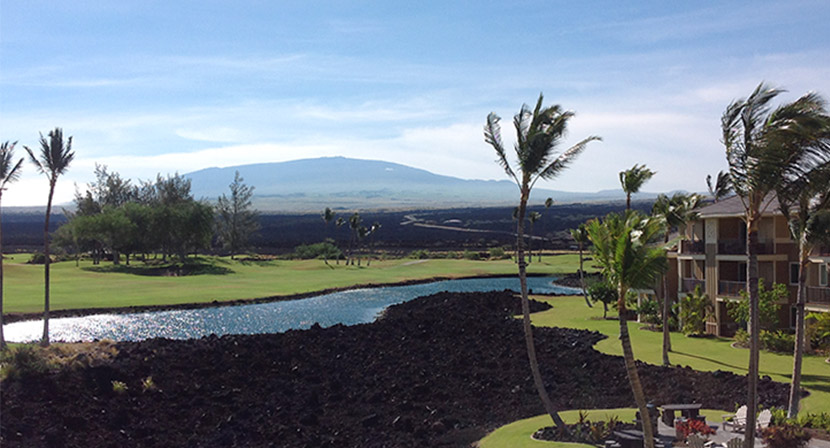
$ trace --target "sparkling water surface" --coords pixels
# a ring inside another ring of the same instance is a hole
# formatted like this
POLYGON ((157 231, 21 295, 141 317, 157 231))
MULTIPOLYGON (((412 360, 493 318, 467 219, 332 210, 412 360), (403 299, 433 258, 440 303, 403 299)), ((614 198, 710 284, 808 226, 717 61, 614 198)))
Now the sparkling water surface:
MULTIPOLYGON (((177 339, 197 338, 208 335, 276 333, 294 329, 306 329, 317 323, 324 327, 340 324, 349 325, 372 322, 386 307, 442 291, 461 292, 478 292, 509 289, 516 291, 520 289, 518 277, 507 277, 450 280, 414 285, 358 289, 293 300, 256 304, 195 309, 124 314, 106 314, 78 317, 50 319, 50 338, 54 341, 88 341, 107 338, 114 340, 134 341, 158 337, 177 339)), ((39 340, 43 330, 42 320, 11 323, 3 326, 7 341, 24 342, 39 340)), ((578 294, 578 289, 553 285, 554 277, 528 277, 528 287, 537 293, 555 293, 578 294)))

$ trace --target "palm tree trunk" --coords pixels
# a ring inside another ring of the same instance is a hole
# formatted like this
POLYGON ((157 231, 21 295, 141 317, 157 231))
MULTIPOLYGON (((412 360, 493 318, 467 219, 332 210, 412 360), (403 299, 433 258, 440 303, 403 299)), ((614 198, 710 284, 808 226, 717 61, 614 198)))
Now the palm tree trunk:
MULTIPOLYGON (((6 342, 4 337, 3 328, 3 303, 4 299, 3 294, 3 262, 2 239, 2 215, 0 212, 0 350, 6 350, 6 342)), ((0 199, 2 196, 2 190, 0 190, 0 199)))
MULTIPOLYGON (((671 351, 671 341, 669 325, 671 307, 668 295, 668 276, 665 274, 662 275, 663 299, 663 303, 662 320, 663 332, 662 361, 664 366, 670 366, 669 352, 671 351)), ((667 228, 665 236, 665 243, 668 244, 669 238, 669 231, 667 228)))
POLYGON ((798 287, 796 307, 796 320, 793 363, 793 371, 789 399, 788 414, 788 418, 793 418, 797 417, 799 408, 801 375, 803 355, 805 343, 805 315, 807 270, 808 262, 807 256, 809 252, 805 246, 805 237, 803 234, 801 237, 799 252, 800 257, 798 287))
POLYGON ((44 229, 44 263, 45 295, 43 319, 44 323, 44 328, 41 343, 42 346, 49 346, 49 323, 50 301, 50 255, 49 226, 52 202, 56 179, 50 180, 50 189, 48 198, 44 229))
POLYGON ((592 308, 592 304, 590 303, 585 285, 583 265, 583 244, 580 240, 579 245, 579 259, 580 263, 579 267, 580 281, 581 287, 586 304, 590 308, 592 308))
POLYGON ((519 270, 519 277, 521 289, 521 301, 523 317, 523 325, 527 350, 533 379, 538 393, 548 414, 550 415, 554 423, 561 431, 568 432, 567 427, 556 411, 551 401, 541 376, 534 344, 530 314, 526 270, 526 261, 524 257, 524 227, 523 225, 526 208, 527 199, 529 195, 529 189, 523 189, 519 208, 519 217, 517 227, 517 247, 519 270))
POLYGON ((749 294, 750 316, 749 322, 750 348, 747 387, 747 411, 746 432, 744 442, 744 448, 754 448, 757 406, 757 389, 759 369, 759 307, 757 246, 758 238, 757 212, 750 212, 747 218, 747 253, 748 257, 747 270, 747 278, 749 294))
POLYGON ((642 386, 636 365, 631 344, 626 317, 625 295, 627 291, 623 288, 619 288, 619 292, 620 296, 618 302, 620 333, 620 338, 626 370, 634 397, 640 414, 645 448, 654 448, 654 435, 651 420, 642 386))

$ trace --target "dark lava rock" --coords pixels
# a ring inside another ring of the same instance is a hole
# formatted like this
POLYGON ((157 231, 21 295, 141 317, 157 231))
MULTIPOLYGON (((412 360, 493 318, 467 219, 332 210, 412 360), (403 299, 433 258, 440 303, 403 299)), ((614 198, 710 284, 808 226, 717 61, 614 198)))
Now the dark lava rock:
MULTIPOLYGON (((544 412, 532 383, 520 321, 512 316, 520 312, 520 303, 511 292, 484 293, 440 293, 388 308, 383 318, 373 324, 319 328, 268 335, 234 335, 179 341, 160 339, 118 344, 119 355, 107 366, 66 370, 23 382, 4 381, 0 390, 0 444, 4 447, 38 447, 56 444, 73 447, 124 446, 360 447, 467 446, 498 426, 544 412), (123 381, 128 387, 125 393, 113 394, 110 381, 123 381), (144 391, 141 382, 151 375, 157 388, 144 391)), ((591 331, 538 327, 534 331, 543 376, 556 406, 565 410, 634 406, 621 358, 600 354, 591 347, 605 336, 591 331)), ((728 409, 745 400, 745 378, 726 372, 701 373, 690 370, 639 364, 647 397, 656 404, 671 402, 698 402, 707 407, 728 409)), ((763 406, 785 404, 788 385, 761 380, 759 390, 763 406)), ((534 302, 532 309, 537 312, 550 306, 534 302)))

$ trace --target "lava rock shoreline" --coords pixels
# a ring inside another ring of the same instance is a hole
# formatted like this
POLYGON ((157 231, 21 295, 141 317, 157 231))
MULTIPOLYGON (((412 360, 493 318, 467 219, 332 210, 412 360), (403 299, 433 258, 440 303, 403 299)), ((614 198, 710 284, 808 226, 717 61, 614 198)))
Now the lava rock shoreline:
MULTIPOLYGON (((466 447, 501 425, 544 412, 532 382, 524 345, 521 321, 512 317, 520 312, 520 302, 511 291, 484 293, 440 293, 390 307, 382 319, 370 324, 289 331, 283 334, 214 336, 184 341, 161 339, 116 344, 119 354, 107 365, 63 370, 19 381, 4 380, 0 388, 0 445, 7 447, 68 446, 100 447, 146 446, 253 447, 466 447), (113 380, 128 386, 122 393, 114 391, 113 380), (155 387, 144 390, 142 382, 151 376, 155 387)), ((552 328, 533 329, 543 376, 555 405, 561 409, 629 407, 634 405, 621 357, 599 354, 592 346, 605 336, 592 331, 552 328)), ((639 369, 647 397, 654 403, 697 402, 709 408, 730 409, 745 399, 746 378, 726 372, 697 372, 687 368, 640 365, 639 369)), ((763 378, 759 385, 760 401, 765 406, 785 404, 788 386, 763 378)), ((547 304, 532 302, 533 312, 550 308, 547 304)))

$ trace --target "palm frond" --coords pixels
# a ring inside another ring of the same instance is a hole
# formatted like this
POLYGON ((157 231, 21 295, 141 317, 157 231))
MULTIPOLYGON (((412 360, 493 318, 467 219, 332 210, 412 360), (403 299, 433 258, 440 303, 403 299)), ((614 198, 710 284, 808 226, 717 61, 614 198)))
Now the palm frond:
POLYGON ((518 182, 515 174, 509 164, 501 138, 500 117, 494 113, 490 113, 487 118, 487 121, 484 129, 485 141, 495 149, 498 157, 497 161, 499 164, 511 178, 518 182))
POLYGON ((540 178, 545 179, 550 179, 557 176, 575 161, 576 157, 586 149, 588 143, 595 141, 600 141, 603 139, 598 136, 591 136, 579 142, 561 154, 552 162, 539 173, 533 181, 533 183, 540 178))

